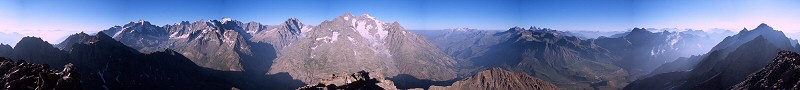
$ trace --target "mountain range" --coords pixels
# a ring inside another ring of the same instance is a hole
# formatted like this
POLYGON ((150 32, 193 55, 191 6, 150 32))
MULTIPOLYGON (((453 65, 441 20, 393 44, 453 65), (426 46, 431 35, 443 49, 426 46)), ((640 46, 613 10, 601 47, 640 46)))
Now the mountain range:
MULTIPOLYGON (((699 30, 673 31, 636 28, 615 34, 589 35, 585 32, 571 32, 538 27, 512 27, 507 30, 456 29, 433 31, 408 31, 398 22, 383 22, 368 14, 356 15, 346 13, 333 19, 324 21, 316 25, 308 25, 293 17, 275 25, 265 25, 258 22, 241 22, 233 19, 186 21, 161 26, 153 25, 148 21, 142 20, 108 28, 95 34, 77 33, 69 36, 59 44, 52 44, 36 37, 24 37, 15 45, 0 44, 0 56, 17 62, 34 63, 37 70, 70 68, 71 72, 79 73, 80 86, 84 89, 242 89, 248 90, 269 89, 531 89, 542 90, 565 89, 598 89, 602 90, 617 89, 720 89, 775 88, 755 87, 753 83, 783 86, 793 85, 770 81, 764 82, 756 80, 773 80, 778 75, 770 72, 792 72, 783 70, 790 65, 784 65, 792 54, 800 49, 800 44, 764 23, 752 30, 744 29, 737 34, 708 32, 699 30)), ((797 80, 784 74, 780 80, 797 80)), ((30 86, 48 88, 49 86, 30 86)), ((59 73, 54 70, 47 73, 59 73)))
POLYGON ((799 49, 791 46, 789 39, 781 31, 777 31, 767 25, 762 23, 756 28, 752 30, 744 29, 735 35, 727 37, 713 48, 708 53, 703 55, 698 58, 685 59, 684 63, 669 63, 681 65, 671 65, 676 66, 684 65, 684 67, 690 67, 677 70, 670 70, 670 72, 658 74, 653 76, 637 80, 624 88, 627 89, 701 89, 705 90, 712 89, 725 89, 734 85, 744 80, 746 76, 757 71, 762 67, 767 65, 770 61, 769 60, 783 50, 796 51, 799 49))

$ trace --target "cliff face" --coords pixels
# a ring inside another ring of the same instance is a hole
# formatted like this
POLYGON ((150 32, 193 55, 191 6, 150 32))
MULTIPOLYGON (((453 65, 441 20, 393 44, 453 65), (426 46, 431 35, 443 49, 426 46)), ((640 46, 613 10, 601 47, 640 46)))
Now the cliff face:
POLYGON ((242 22, 226 20, 222 21, 214 20, 199 20, 201 21, 191 22, 186 21, 179 23, 162 26, 155 26, 146 21, 132 22, 122 26, 116 26, 102 31, 106 34, 125 45, 144 53, 150 53, 169 49, 174 50, 185 56, 200 66, 211 68, 215 70, 230 71, 253 71, 266 72, 266 65, 270 63, 259 63, 270 61, 275 58, 275 50, 272 45, 268 44, 249 41, 248 38, 253 37, 243 27, 242 22), (265 65, 263 66, 253 66, 254 65, 265 65), (251 65, 252 67, 245 64, 251 65))
POLYGON ((0 73, 3 77, 0 80, 0 85, 4 86, 3 90, 34 90, 32 89, 41 90, 77 90, 84 89, 81 85, 81 75, 72 66, 72 64, 65 65, 62 71, 53 70, 49 69, 49 65, 43 64, 34 64, 23 61, 14 62, 14 61, 4 58, 0 58, 0 73))
POLYGON ((458 81, 454 83, 450 86, 433 86, 429 89, 434 90, 555 90, 559 89, 555 85, 545 81, 528 75, 524 73, 513 72, 504 70, 501 68, 491 68, 491 69, 480 72, 474 76, 458 81))
POLYGON ((745 80, 728 89, 739 90, 796 90, 800 89, 800 54, 794 52, 788 51, 780 51, 777 55, 771 62, 759 71, 749 75, 745 80))

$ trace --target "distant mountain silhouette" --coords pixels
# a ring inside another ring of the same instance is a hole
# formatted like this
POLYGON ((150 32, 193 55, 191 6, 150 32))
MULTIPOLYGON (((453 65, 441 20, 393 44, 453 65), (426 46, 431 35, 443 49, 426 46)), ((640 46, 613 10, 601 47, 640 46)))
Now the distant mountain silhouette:
POLYGON ((631 89, 635 90, 644 89, 698 89, 702 90, 717 89, 724 89, 734 85, 744 80, 746 76, 756 71, 770 62, 769 59, 773 58, 779 51, 784 50, 797 51, 797 48, 792 47, 789 40, 782 32, 774 30, 765 24, 761 24, 755 30, 742 30, 736 35, 725 38, 721 43, 716 46, 705 56, 697 59, 696 63, 679 63, 682 64, 697 64, 689 71, 681 71, 669 73, 665 73, 642 79, 635 81, 628 85, 625 89, 631 89))
POLYGON ((652 73, 656 68, 665 63, 674 61, 680 57, 690 57, 688 56, 703 54, 707 52, 720 41, 714 37, 710 37, 709 33, 701 31, 695 31, 671 32, 667 31, 657 32, 652 32, 643 28, 635 28, 628 32, 627 34, 612 38, 606 37, 601 37, 594 40, 598 46, 602 47, 612 52, 612 55, 620 57, 620 61, 614 63, 624 68, 630 72, 632 77, 635 78, 652 73))

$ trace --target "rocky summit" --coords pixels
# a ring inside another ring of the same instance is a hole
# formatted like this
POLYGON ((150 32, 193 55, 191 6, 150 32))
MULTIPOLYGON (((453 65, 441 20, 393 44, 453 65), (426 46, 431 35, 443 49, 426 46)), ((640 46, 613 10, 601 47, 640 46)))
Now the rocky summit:
POLYGON ((81 85, 81 74, 70 64, 65 65, 63 70, 59 71, 50 69, 49 65, 43 64, 39 64, 29 63, 23 60, 15 62, 11 60, 4 58, 0 58, 0 75, 4 75, 0 79, 0 83, 3 87, 3 90, 77 90, 84 89, 81 85))
POLYGON ((449 86, 433 86, 429 89, 434 90, 557 90, 560 89, 553 84, 546 81, 542 80, 538 78, 532 77, 524 73, 514 72, 508 71, 501 68, 491 68, 491 69, 479 72, 479 73, 471 77, 456 82, 449 86))
POLYGON ((396 85, 395 87, 391 80, 387 80, 381 75, 377 74, 371 74, 365 71, 360 71, 355 73, 346 73, 334 74, 330 77, 322 80, 316 84, 314 84, 298 88, 300 90, 338 90, 342 89, 349 90, 397 90, 396 85))
POLYGON ((754 73, 749 75, 745 80, 740 83, 728 89, 737 90, 796 90, 800 89, 800 54, 795 52, 787 51, 780 51, 777 55, 770 63, 760 70, 754 73))

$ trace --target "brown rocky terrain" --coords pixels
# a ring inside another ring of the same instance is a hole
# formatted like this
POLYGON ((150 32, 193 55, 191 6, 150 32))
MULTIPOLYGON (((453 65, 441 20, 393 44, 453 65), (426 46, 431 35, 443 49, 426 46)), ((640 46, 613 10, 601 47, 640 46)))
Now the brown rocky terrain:
POLYGON ((501 68, 491 68, 491 69, 480 72, 474 76, 456 82, 449 86, 432 86, 429 90, 555 90, 560 89, 554 85, 548 82, 528 75, 524 73, 515 72, 507 71, 501 68))
POLYGON ((800 54, 795 52, 787 51, 780 51, 777 55, 771 62, 759 71, 749 75, 745 80, 728 89, 737 90, 796 90, 800 89, 800 54))

